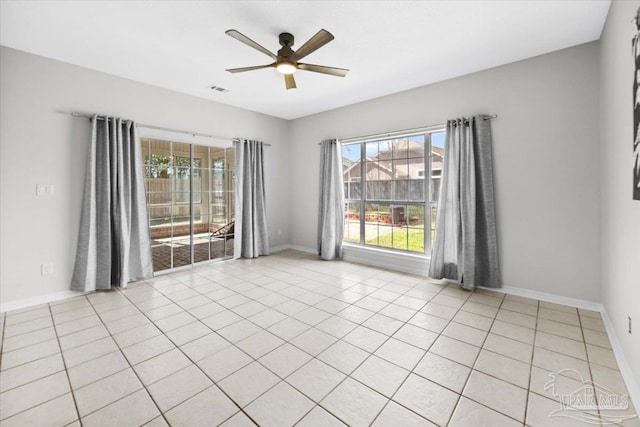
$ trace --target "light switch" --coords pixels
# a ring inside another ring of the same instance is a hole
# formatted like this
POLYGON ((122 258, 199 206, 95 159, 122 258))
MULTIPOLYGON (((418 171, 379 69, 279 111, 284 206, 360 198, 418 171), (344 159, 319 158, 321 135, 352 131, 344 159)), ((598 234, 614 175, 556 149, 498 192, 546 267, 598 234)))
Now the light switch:
POLYGON ((36 195, 40 196, 49 195, 53 195, 54 189, 54 188, 53 184, 37 184, 36 187, 36 195))

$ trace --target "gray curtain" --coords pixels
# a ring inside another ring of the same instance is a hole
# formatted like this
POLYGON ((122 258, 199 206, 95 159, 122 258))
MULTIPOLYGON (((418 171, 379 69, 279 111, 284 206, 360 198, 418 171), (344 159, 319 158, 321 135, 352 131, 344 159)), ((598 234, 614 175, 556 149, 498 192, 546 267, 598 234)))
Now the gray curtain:
POLYGON ((335 139, 321 141, 320 172, 319 207, 318 220, 318 253, 323 260, 330 260, 342 257, 342 244, 344 221, 344 199, 343 174, 341 144, 335 139))
POLYGON ((146 206, 141 150, 134 122, 111 117, 99 117, 94 115, 92 119, 92 131, 86 166, 85 183, 75 266, 70 289, 78 291, 108 290, 113 286, 125 287, 128 282, 148 277, 153 274, 146 206))
POLYGON ((490 121, 481 115, 466 119, 462 118, 448 121, 446 131, 443 172, 438 205, 434 245, 429 270, 429 276, 438 279, 446 278, 462 283, 464 288, 471 290, 476 286, 500 287, 493 181, 492 148, 490 121))
POLYGON ((264 176, 263 171, 263 143, 258 141, 242 140, 234 140, 236 156, 236 201, 235 222, 234 257, 254 258, 263 255, 269 255, 269 241, 266 216, 264 176))

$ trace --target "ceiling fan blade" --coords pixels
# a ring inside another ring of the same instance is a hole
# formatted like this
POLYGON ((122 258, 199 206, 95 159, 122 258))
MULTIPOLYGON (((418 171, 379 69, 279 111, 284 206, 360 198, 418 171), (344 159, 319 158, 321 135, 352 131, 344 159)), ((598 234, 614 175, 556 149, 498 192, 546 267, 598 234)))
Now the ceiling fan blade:
POLYGON ((312 37, 304 44, 298 49, 294 53, 291 59, 294 61, 297 61, 301 59, 310 54, 334 39, 334 36, 329 32, 323 29, 322 29, 312 37))
POLYGON ((231 29, 224 32, 228 35, 249 46, 261 52, 275 60, 277 60, 277 56, 256 42, 234 29, 231 29))
POLYGON ((295 81, 293 74, 285 74, 284 77, 285 79, 286 89, 294 89, 297 87, 295 81))
POLYGON ((344 69, 340 68, 324 66, 311 64, 302 63, 298 63, 298 69, 303 70, 309 71, 337 76, 341 77, 345 77, 349 71, 348 69, 344 69))
POLYGON ((271 63, 273 64, 256 66, 244 67, 239 68, 227 69, 226 71, 233 73, 236 73, 249 71, 263 69, 273 67, 275 67, 276 63, 271 63))

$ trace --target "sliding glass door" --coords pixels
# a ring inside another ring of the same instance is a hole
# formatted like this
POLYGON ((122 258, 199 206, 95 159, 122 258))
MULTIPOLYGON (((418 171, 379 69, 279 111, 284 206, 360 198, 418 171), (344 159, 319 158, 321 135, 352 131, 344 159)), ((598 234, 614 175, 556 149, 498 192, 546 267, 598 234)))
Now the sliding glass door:
POLYGON ((162 271, 205 261, 233 256, 235 166, 233 149, 213 147, 147 138, 141 138, 145 169, 145 185, 154 272, 162 271))

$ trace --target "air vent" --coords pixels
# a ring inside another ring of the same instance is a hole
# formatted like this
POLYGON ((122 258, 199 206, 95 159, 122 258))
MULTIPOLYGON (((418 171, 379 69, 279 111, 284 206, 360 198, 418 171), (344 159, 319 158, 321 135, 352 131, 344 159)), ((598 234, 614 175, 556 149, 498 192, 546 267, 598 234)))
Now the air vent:
POLYGON ((211 88, 210 89, 214 91, 222 93, 226 93, 230 91, 229 90, 219 86, 213 85, 209 87, 211 88))

